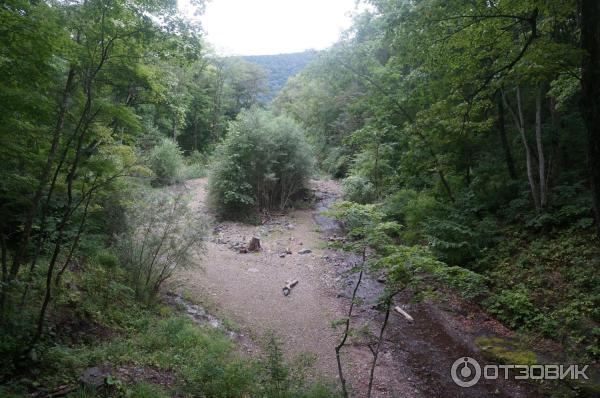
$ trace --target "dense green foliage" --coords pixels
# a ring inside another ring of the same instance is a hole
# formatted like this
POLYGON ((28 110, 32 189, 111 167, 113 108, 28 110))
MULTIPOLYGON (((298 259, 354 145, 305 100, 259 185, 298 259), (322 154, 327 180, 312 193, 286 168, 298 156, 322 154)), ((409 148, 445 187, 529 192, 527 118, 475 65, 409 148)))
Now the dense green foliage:
MULTIPOLYGON (((103 396, 332 397, 331 389, 307 382, 308 359, 286 365, 277 337, 271 336, 264 350, 266 357, 256 361, 240 357, 231 342, 218 331, 201 328, 160 304, 160 289, 178 268, 191 266, 207 232, 176 183, 206 175, 210 168, 210 196, 219 216, 252 220, 263 211, 282 211, 307 196, 307 183, 316 167, 341 180, 346 199, 331 212, 346 227, 347 237, 334 244, 364 254, 369 270, 388 274, 384 298, 389 313, 393 295, 408 287, 422 296, 433 286, 476 302, 505 325, 526 335, 553 339, 579 360, 596 361, 600 358, 600 43, 600 7, 595 0, 539 1, 373 0, 340 41, 327 51, 237 58, 215 56, 203 41, 201 28, 180 16, 173 0, 5 0, 0 7, 0 329, 0 395, 46 393, 65 382, 73 386, 84 368, 140 366, 175 379, 164 390, 150 383, 111 379, 103 396), (277 95, 269 110, 259 109, 277 95)), ((531 363, 536 355, 523 351, 521 360, 531 363)), ((75 397, 101 393, 77 390, 75 397)), ((503 361, 502 348, 490 349, 503 361)), ((192 0, 201 11, 205 2, 192 0)))
POLYGON ((230 123, 227 137, 216 150, 214 163, 210 178, 210 192, 213 204, 222 216, 248 218, 260 210, 284 209, 289 206, 296 196, 303 191, 312 171, 312 162, 311 149, 307 143, 302 128, 291 118, 284 116, 274 116, 269 112, 253 109, 241 112, 236 120, 230 123))
MULTIPOLYGON (((385 260, 395 250, 423 250, 437 263, 429 268, 436 277, 472 297, 487 297, 482 305, 510 327, 555 338, 577 354, 598 359, 599 266, 593 206, 600 193, 593 190, 598 170, 586 168, 586 160, 600 156, 589 152, 598 146, 580 104, 583 94, 581 76, 582 60, 596 52, 580 49, 579 3, 572 1, 507 1, 495 2, 370 0, 371 9, 358 16, 344 39, 319 56, 302 73, 290 79, 274 103, 276 109, 302 122, 317 150, 318 165, 335 177, 343 179, 345 199, 362 204, 374 203, 378 221, 402 224, 392 249, 380 254, 388 265, 402 266, 407 257, 385 260)), ((356 203, 345 210, 354 209, 362 209, 356 203)))
MULTIPOLYGON (((202 40, 200 27, 182 18, 172 0, 93 0, 81 2, 9 0, 0 5, 0 107, 0 263, 0 330, 1 382, 12 384, 8 391, 30 394, 41 388, 49 392, 66 380, 71 386, 85 366, 131 364, 134 359, 149 367, 158 363, 166 374, 185 361, 181 374, 188 395, 240 396, 259 387, 256 381, 261 373, 251 364, 241 365, 231 354, 233 349, 224 337, 194 328, 189 322, 176 318, 158 322, 158 314, 152 312, 162 287, 178 268, 191 266, 191 256, 201 249, 205 223, 190 211, 188 200, 175 188, 153 189, 205 175, 210 151, 224 136, 226 126, 243 108, 253 106, 264 91, 264 72, 257 66, 241 60, 225 60, 215 57, 202 40), (188 351, 192 342, 198 350, 188 351)), ((126 386, 125 381, 113 380, 116 389, 109 396, 165 396, 152 385, 126 386)), ((279 124, 291 126, 287 137, 300 139, 300 129, 292 122, 281 118, 279 124)), ((289 387, 289 396, 303 396, 298 384, 289 387)), ((203 1, 192 2, 202 10, 203 1)))
POLYGON ((301 72, 315 57, 317 52, 310 50, 305 52, 283 54, 248 56, 244 56, 243 59, 251 63, 258 65, 264 69, 266 73, 266 92, 260 98, 260 102, 267 103, 277 96, 286 83, 289 78, 301 72))
POLYGON ((168 139, 164 139, 150 151, 148 158, 148 162, 150 169, 154 172, 154 177, 153 181, 155 185, 170 185, 179 181, 183 170, 184 164, 183 156, 179 147, 176 143, 168 139))

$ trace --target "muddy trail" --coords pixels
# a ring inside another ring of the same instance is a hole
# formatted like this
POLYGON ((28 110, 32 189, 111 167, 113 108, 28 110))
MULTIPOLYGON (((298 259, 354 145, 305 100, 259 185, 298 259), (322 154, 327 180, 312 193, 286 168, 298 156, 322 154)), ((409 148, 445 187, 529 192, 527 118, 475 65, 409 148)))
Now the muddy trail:
MULTIPOLYGON (((259 355, 262 336, 271 331, 280 337, 288 359, 307 352, 316 358, 315 375, 329 379, 338 378, 334 348, 341 336, 341 329, 334 330, 331 323, 346 316, 352 292, 359 275, 351 270, 362 261, 356 254, 327 249, 326 242, 344 235, 339 223, 321 214, 341 197, 339 185, 331 181, 314 181, 312 185, 316 200, 314 207, 264 219, 262 225, 254 226, 230 222, 216 222, 206 205, 206 179, 187 181, 186 186, 197 208, 212 220, 212 233, 204 255, 198 259, 200 267, 181 272, 175 299, 186 306, 189 314, 216 324, 226 323, 228 332, 250 355, 259 355), (252 237, 260 238, 261 251, 247 254, 245 248, 252 237), (299 280, 288 296, 283 296, 282 289, 290 280, 299 280)), ((467 355, 482 363, 486 362, 473 342, 476 336, 510 334, 476 306, 459 300, 410 302, 414 292, 407 291, 396 298, 396 304, 404 308, 414 319, 413 323, 393 312, 390 318, 375 374, 373 397, 540 397, 532 385, 515 381, 483 380, 469 388, 460 387, 452 381, 450 370, 454 361, 467 355)), ((366 273, 356 294, 361 299, 353 314, 350 328, 371 335, 377 334, 384 315, 374 307, 384 288, 384 277, 366 273)), ((360 333, 355 333, 343 351, 344 372, 354 396, 362 396, 366 392, 372 354, 360 333)))

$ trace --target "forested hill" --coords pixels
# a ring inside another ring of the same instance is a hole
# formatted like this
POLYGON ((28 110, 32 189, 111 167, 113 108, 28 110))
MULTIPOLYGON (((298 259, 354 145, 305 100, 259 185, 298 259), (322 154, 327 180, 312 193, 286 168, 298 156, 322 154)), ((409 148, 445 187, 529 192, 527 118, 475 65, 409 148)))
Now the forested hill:
POLYGON ((316 55, 318 51, 312 50, 307 51, 295 53, 268 55, 246 56, 242 57, 247 61, 261 66, 267 73, 267 84, 268 92, 262 99, 267 103, 277 96, 289 77, 301 72, 316 55))

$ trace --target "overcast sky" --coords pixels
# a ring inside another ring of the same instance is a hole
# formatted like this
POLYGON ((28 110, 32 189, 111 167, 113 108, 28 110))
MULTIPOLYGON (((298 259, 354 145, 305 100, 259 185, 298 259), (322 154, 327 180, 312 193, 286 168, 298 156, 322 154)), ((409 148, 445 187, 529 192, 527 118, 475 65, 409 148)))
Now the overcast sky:
MULTIPOLYGON (((205 13, 200 19, 208 40, 221 55, 257 55, 296 52, 308 49, 323 49, 334 43, 342 31, 351 25, 350 13, 355 11, 355 0, 210 0, 207 4, 205 13)), ((188 0, 178 0, 180 9, 191 18, 193 11, 188 0)))

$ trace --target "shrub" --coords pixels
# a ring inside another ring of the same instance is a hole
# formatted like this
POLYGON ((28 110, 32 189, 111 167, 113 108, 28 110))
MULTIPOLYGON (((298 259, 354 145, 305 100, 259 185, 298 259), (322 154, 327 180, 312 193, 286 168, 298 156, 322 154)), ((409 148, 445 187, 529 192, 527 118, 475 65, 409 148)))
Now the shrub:
POLYGON ((261 390, 260 396, 267 397, 290 397, 288 398, 314 397, 325 398, 338 396, 332 387, 318 382, 313 384, 309 382, 310 376, 314 376, 314 371, 313 366, 316 358, 314 355, 304 354, 299 355, 289 362, 284 360, 284 354, 281 342, 279 338, 270 331, 265 336, 266 340, 263 349, 266 357, 260 361, 261 378, 260 382, 261 390))
POLYGON ((529 326, 538 313, 533 303, 523 287, 518 290, 503 290, 499 293, 492 296, 483 303, 488 311, 493 314, 504 323, 514 329, 529 326))
POLYGON ((343 178, 347 176, 348 171, 350 167, 350 163, 351 159, 349 155, 344 152, 344 148, 340 147, 336 147, 328 149, 326 157, 322 160, 321 165, 322 169, 326 172, 330 174, 334 178, 343 178))
POLYGON ((297 123, 285 116, 276 116, 266 111, 254 109, 242 111, 236 120, 230 124, 227 138, 216 150, 215 163, 211 173, 209 186, 212 202, 220 215, 232 218, 246 217, 258 210, 283 209, 290 205, 291 200, 304 189, 313 169, 313 157, 303 131, 297 123))
POLYGON ((344 197, 346 200, 363 204, 375 202, 377 198, 375 187, 366 177, 356 175, 352 175, 343 180, 342 187, 343 187, 344 197))
POLYGON ((172 184, 181 180, 181 173, 184 166, 184 160, 183 155, 178 145, 170 139, 164 139, 151 150, 148 156, 148 165, 154 174, 153 185, 159 186, 172 184))
POLYGON ((402 238, 409 243, 418 243, 422 238, 423 222, 439 214, 442 207, 440 203, 432 196, 426 192, 419 192, 408 189, 403 189, 388 197, 383 204, 383 211, 388 219, 392 219, 402 224, 406 228, 402 233, 402 238))
MULTIPOLYGON (((464 298, 471 299, 485 295, 487 291, 487 278, 481 275, 467 269, 455 266, 449 266, 434 257, 429 248, 417 245, 413 246, 398 245, 394 247, 394 251, 381 259, 376 263, 377 266, 390 269, 390 277, 394 277, 406 280, 410 278, 406 275, 408 272, 423 276, 430 276, 439 283, 450 287, 464 298)), ((415 282, 419 282, 420 279, 416 277, 415 282)))
POLYGON ((181 194, 159 193, 161 194, 145 194, 146 199, 140 199, 128 215, 128 231, 121 236, 119 240, 120 259, 129 272, 132 284, 138 297, 147 299, 151 298, 157 293, 164 282, 170 277, 177 268, 185 267, 191 265, 192 254, 202 248, 201 241, 204 235, 204 226, 202 222, 193 216, 186 200, 181 194))
POLYGON ((449 264, 463 266, 478 258, 484 251, 495 243, 498 233, 498 228, 494 219, 481 211, 470 193, 458 198, 455 203, 440 210, 437 215, 429 218, 423 222, 423 231, 428 240, 433 253, 441 260, 449 264))

